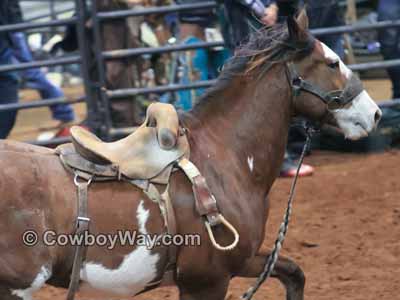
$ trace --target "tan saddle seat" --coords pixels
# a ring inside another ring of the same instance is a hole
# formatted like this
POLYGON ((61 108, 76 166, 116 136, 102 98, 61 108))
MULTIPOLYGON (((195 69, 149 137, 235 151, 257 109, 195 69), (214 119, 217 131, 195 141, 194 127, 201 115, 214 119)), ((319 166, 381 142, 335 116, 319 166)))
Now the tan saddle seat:
POLYGON ((189 156, 189 145, 186 137, 180 129, 178 115, 174 107, 170 104, 156 103, 152 103, 148 108, 145 121, 140 127, 127 137, 117 141, 108 143, 101 141, 98 137, 81 127, 75 126, 71 128, 71 134, 73 143, 77 152, 86 159, 96 164, 112 164, 118 167, 120 173, 129 178, 134 179, 150 179, 160 174, 175 161, 184 156, 189 156))

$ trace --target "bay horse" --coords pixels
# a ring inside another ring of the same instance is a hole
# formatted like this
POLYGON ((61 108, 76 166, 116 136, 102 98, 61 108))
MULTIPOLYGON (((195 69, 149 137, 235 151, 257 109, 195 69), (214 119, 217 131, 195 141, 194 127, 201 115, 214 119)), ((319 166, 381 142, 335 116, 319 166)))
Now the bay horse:
MULTIPOLYGON (((269 206, 268 192, 277 176, 283 159, 289 125, 292 116, 302 116, 314 121, 324 120, 336 124, 348 139, 357 139, 367 135, 376 125, 381 115, 379 108, 354 78, 352 73, 328 47, 309 35, 307 16, 303 12, 297 19, 289 18, 287 25, 281 25, 258 32, 235 56, 225 67, 217 82, 190 113, 181 117, 182 125, 186 128, 191 148, 191 159, 201 171, 218 202, 219 209, 240 234, 239 244, 232 251, 222 252, 213 248, 203 223, 194 206, 194 199, 190 182, 181 171, 173 172, 169 184, 170 195, 176 215, 177 230, 180 235, 198 233, 201 237, 201 245, 194 247, 179 247, 174 272, 174 284, 178 287, 181 300, 223 300, 226 295, 229 282, 234 277, 257 277, 262 270, 269 253, 260 253, 259 249, 264 239, 269 206), (322 100, 338 89, 354 95, 338 107, 325 104, 322 100), (299 73, 291 80, 294 70, 299 73)), ((41 288, 45 283, 64 288, 68 286, 74 253, 72 246, 44 246, 41 242, 30 248, 22 243, 22 234, 28 230, 35 230, 40 236, 49 229, 59 233, 74 233, 77 212, 75 188, 71 174, 64 169, 53 150, 10 141, 2 141, 0 147, 0 300, 29 300, 33 292, 41 288)), ((135 295, 158 286, 157 282, 162 276, 168 260, 168 247, 162 246, 151 249, 141 246, 127 246, 117 245, 114 249, 98 246, 89 247, 81 273, 81 289, 88 287, 96 289, 102 294, 135 295)), ((141 233, 162 234, 165 229, 159 207, 136 187, 124 182, 94 182, 89 189, 89 214, 91 219, 90 230, 93 234, 115 232, 122 229, 137 230, 141 233)), ((303 300, 305 277, 300 267, 289 258, 279 257, 272 275, 284 284, 288 300, 303 300)), ((229 244, 233 238, 225 228, 214 228, 215 237, 221 244, 229 244)))

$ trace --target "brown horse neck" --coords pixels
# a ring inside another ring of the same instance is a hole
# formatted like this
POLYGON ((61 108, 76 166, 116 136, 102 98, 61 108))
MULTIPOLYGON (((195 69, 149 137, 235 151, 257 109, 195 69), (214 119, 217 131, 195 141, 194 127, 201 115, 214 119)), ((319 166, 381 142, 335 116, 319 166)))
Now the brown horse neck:
POLYGON ((254 176, 260 183, 268 185, 269 178, 275 178, 280 167, 284 152, 292 109, 292 102, 284 68, 281 64, 273 67, 261 78, 247 76, 235 77, 226 88, 212 98, 207 100, 194 110, 193 116, 187 124, 192 142, 207 151, 207 144, 212 143, 225 147, 222 151, 231 151, 238 161, 246 162, 247 167, 258 176, 254 176))

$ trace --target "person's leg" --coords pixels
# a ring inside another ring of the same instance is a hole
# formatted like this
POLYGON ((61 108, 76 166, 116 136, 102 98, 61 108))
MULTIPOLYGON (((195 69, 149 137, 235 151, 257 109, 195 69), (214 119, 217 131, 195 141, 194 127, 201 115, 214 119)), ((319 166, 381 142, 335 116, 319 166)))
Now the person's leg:
POLYGON ((331 35, 329 36, 323 37, 322 36, 320 40, 324 43, 330 48, 343 60, 345 56, 344 45, 344 40, 343 35, 331 35))
MULTIPOLYGON (((5 73, 0 73, 0 104, 10 104, 18 102, 18 78, 14 72, 7 72, 5 73)), ((17 111, 5 111, 0 113, 0 139, 4 139, 8 136, 14 125, 16 119, 17 111)), ((0 65, 7 65, 12 63, 12 52, 10 48, 5 48, 0 54, 0 65)))
MULTIPOLYGON (((51 83, 39 68, 23 70, 21 74, 26 81, 28 87, 38 90, 43 100, 44 99, 60 98, 64 97, 62 90, 51 83)), ((13 52, 14 57, 20 62, 30 62, 34 60, 26 40, 25 34, 21 32, 11 33, 13 52)), ((71 106, 72 105, 61 104, 57 105, 54 105, 50 107, 54 119, 64 122, 68 122, 75 119, 74 112, 71 106)))
MULTIPOLYGON (((345 25, 345 24, 342 12, 336 0, 336 3, 331 4, 330 6, 326 8, 327 12, 326 11, 326 16, 322 27, 332 27, 345 25)), ((325 37, 327 46, 328 45, 343 61, 345 56, 344 45, 344 38, 342 33, 337 35, 330 35, 325 37)))
MULTIPOLYGON (((0 100, 0 104, 10 104, 18 102, 18 82, 15 76, 10 74, 0 74, 0 93, 1 95, 0 100)), ((5 111, 0 113, 0 139, 4 139, 7 138, 15 123, 17 111, 5 111)))
MULTIPOLYGON (((394 59, 400 58, 400 50, 399 46, 400 38, 400 30, 397 28, 387 28, 379 31, 379 41, 381 45, 381 50, 385 60, 394 59)), ((400 2, 397 0, 380 0, 378 8, 378 21, 392 20, 396 20, 400 19, 400 2)), ((392 67, 387 70, 389 75, 392 82, 393 94, 393 98, 400 98, 400 67, 392 67)))
MULTIPOLYGON (((26 80, 26 86, 30 88, 34 89, 38 91, 42 99, 46 99, 63 98, 64 94, 62 90, 50 82, 43 73, 39 70, 30 70, 30 72, 23 75, 26 80)), ((75 117, 73 109, 71 105, 63 104, 57 104, 50 107, 52 114, 53 119, 63 122, 68 122, 73 121, 75 117)))
MULTIPOLYGON (((342 16, 338 5, 334 3, 324 5, 320 3, 313 4, 307 11, 309 16, 310 24, 310 28, 315 28, 332 27, 344 25, 344 21, 342 16)), ((329 47, 343 60, 345 55, 344 48, 344 42, 342 33, 337 35, 332 35, 322 36, 318 38, 329 47)))

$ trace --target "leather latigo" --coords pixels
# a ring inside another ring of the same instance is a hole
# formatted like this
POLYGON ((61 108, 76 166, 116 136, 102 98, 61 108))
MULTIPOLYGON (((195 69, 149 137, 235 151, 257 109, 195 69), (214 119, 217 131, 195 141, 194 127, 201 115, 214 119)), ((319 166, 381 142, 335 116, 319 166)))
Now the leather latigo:
POLYGON ((205 216, 209 222, 211 226, 216 225, 220 223, 219 217, 219 212, 216 201, 214 197, 211 193, 206 181, 204 177, 200 175, 193 178, 193 193, 194 193, 196 209, 201 216, 205 216))

